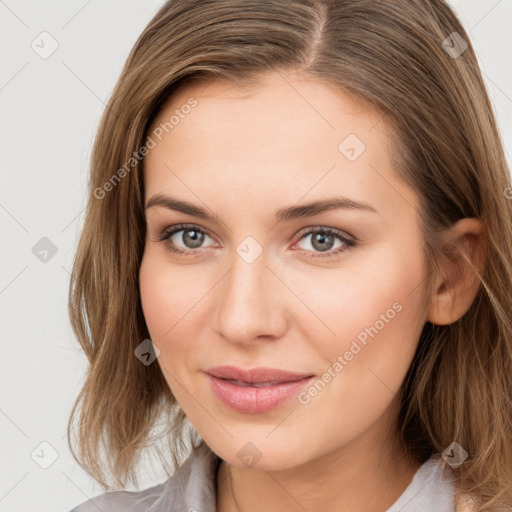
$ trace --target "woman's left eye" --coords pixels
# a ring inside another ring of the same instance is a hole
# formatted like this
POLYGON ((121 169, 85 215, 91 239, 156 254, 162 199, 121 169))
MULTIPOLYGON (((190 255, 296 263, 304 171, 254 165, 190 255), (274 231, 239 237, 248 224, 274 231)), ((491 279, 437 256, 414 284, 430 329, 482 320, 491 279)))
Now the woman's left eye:
MULTIPOLYGON (((295 245, 310 237, 309 244, 313 250, 302 247, 301 249, 309 253, 307 257, 332 257, 355 245, 355 239, 335 229, 324 227, 318 227, 302 233, 295 245), (339 244, 335 247, 337 240, 339 244)), ((213 239, 205 230, 195 225, 177 225, 163 231, 157 240, 165 241, 172 252, 183 255, 191 255, 198 252, 196 249, 206 248, 202 245, 207 238, 213 239)))
POLYGON ((321 257, 332 257, 344 251, 348 248, 354 246, 356 242, 354 238, 350 237, 335 229, 324 227, 317 227, 319 228, 312 229, 302 234, 298 243, 303 240, 310 238, 309 244, 314 250, 304 249, 308 252, 312 252, 307 256, 312 258, 321 257), (339 242, 338 246, 334 247, 336 240, 339 242))

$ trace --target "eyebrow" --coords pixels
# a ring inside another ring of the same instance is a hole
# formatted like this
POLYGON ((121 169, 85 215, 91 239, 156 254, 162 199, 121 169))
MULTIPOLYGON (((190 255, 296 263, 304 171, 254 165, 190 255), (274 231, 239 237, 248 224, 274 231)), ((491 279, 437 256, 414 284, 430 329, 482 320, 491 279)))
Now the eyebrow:
MULTIPOLYGON (((327 211, 337 209, 352 210, 354 209, 371 212, 378 213, 376 209, 369 204, 364 202, 355 201, 345 197, 332 197, 309 203, 298 206, 293 205, 278 210, 275 215, 276 223, 317 215, 327 211)), ((217 215, 208 213, 207 210, 187 202, 183 201, 158 193, 150 198, 147 202, 145 208, 146 210, 157 206, 162 207, 207 220, 219 222, 220 218, 217 215)))

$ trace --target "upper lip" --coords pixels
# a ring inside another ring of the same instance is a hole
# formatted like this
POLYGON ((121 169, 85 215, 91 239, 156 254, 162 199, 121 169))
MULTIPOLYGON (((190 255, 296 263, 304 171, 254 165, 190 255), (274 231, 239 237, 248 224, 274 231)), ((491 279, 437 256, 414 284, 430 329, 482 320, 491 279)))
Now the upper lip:
POLYGON ((244 382, 253 383, 272 382, 270 381, 283 382, 287 382, 300 380, 309 377, 313 376, 313 374, 290 372, 278 368, 260 367, 249 369, 240 368, 232 366, 220 366, 210 368, 205 372, 211 375, 223 379, 232 379, 244 382))

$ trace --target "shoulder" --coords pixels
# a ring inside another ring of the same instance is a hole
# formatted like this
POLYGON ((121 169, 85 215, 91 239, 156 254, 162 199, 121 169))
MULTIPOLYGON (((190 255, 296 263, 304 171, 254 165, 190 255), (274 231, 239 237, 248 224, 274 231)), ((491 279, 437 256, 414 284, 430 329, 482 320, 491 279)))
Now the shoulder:
POLYGON ((115 491, 103 493, 80 504, 69 512, 97 512, 101 509, 101 512, 117 512, 121 510, 125 512, 146 512, 161 497, 166 485, 166 482, 141 491, 115 491))
POLYGON ((167 481, 144 490, 136 492, 123 490, 104 493, 88 500, 74 508, 69 512, 150 512, 167 512, 171 510, 181 510, 185 512, 200 508, 202 512, 215 512, 216 508, 215 497, 215 475, 220 460, 204 442, 201 445, 192 450, 189 457, 167 481))

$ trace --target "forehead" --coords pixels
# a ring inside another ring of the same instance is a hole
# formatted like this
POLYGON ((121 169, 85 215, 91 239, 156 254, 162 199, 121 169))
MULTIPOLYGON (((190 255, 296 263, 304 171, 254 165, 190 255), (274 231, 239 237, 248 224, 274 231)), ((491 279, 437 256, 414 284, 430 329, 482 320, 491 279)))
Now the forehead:
POLYGON ((307 76, 291 73, 273 73, 260 78, 258 82, 242 86, 222 81, 193 80, 180 86, 159 113, 152 125, 151 132, 168 123, 173 114, 176 122, 163 131, 161 139, 146 157, 145 166, 146 189, 150 194, 179 187, 191 198, 190 192, 183 189, 184 179, 194 191, 206 192, 211 183, 227 192, 235 189, 246 194, 251 189, 270 200, 269 187, 280 188, 282 201, 295 202, 307 194, 312 199, 333 191, 369 202, 370 197, 381 202, 396 203, 397 198, 409 195, 409 205, 416 200, 412 191, 394 175, 390 157, 391 144, 394 134, 381 113, 368 107, 353 96, 307 76), (186 107, 192 100, 196 102, 193 108, 186 107))
MULTIPOLYGON (((252 126, 265 115, 268 120, 285 116, 290 119, 290 110, 295 113, 293 119, 300 117, 305 120, 309 118, 314 119, 316 125, 311 125, 311 129, 319 126, 332 131, 343 128, 342 123, 346 124, 349 116, 353 125, 356 120, 363 126, 369 122, 372 127, 383 118, 382 113, 370 108, 363 100, 333 85, 318 80, 306 74, 290 71, 291 72, 270 73, 236 83, 220 80, 215 80, 197 77, 181 82, 173 92, 153 122, 152 129, 169 118, 169 114, 178 110, 192 97, 200 101, 201 109, 194 108, 193 120, 199 121, 205 117, 210 122, 214 120, 207 118, 210 113, 216 113, 215 123, 220 123, 224 120, 233 120, 229 117, 237 111, 254 114, 247 120, 252 126), (271 111, 261 112, 263 106, 274 107, 271 111)), ((239 124, 245 120, 240 117, 239 124)))

